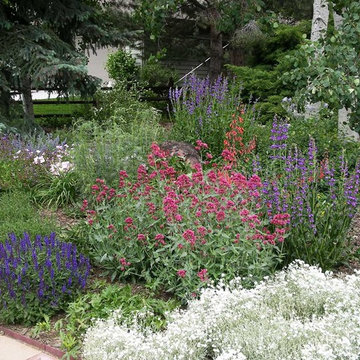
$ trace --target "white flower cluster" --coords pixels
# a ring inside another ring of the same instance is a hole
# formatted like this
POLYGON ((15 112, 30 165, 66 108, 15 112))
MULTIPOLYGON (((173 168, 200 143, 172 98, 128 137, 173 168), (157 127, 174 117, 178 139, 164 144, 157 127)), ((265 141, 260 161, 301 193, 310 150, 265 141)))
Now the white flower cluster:
POLYGON ((67 144, 62 145, 57 145, 54 151, 47 153, 46 151, 42 151, 38 150, 32 151, 28 149, 20 150, 17 151, 14 157, 15 159, 19 157, 23 151, 26 153, 27 157, 33 158, 32 162, 36 165, 44 164, 45 163, 49 163, 49 168, 50 172, 54 175, 59 175, 67 172, 73 169, 73 164, 69 161, 64 160, 70 157, 70 150, 71 150, 67 144))
POLYGON ((143 328, 138 324, 122 325, 116 312, 110 319, 98 322, 86 332, 84 344, 84 359, 89 360, 196 360, 207 359, 228 360, 358 360, 360 356, 360 274, 348 276, 344 279, 336 278, 330 273, 322 273, 320 269, 297 261, 271 279, 266 279, 251 290, 242 288, 239 281, 235 280, 228 286, 204 289, 199 300, 193 300, 185 311, 180 310, 168 314, 168 328, 162 332, 155 332, 143 328))
POLYGON ((70 150, 71 150, 67 144, 63 144, 65 145, 60 145, 56 146, 56 154, 50 165, 50 171, 53 175, 57 175, 57 176, 68 172, 74 168, 74 166, 70 161, 66 161, 63 159, 69 158, 70 154, 70 150))

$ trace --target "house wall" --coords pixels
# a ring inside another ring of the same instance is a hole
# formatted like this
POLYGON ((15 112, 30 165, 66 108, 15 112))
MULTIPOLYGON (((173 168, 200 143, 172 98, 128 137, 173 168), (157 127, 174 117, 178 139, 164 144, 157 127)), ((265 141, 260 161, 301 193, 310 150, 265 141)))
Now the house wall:
MULTIPOLYGON (((106 68, 106 64, 108 56, 113 53, 119 49, 112 47, 101 48, 96 50, 96 53, 91 52, 88 56, 88 74, 100 78, 103 82, 104 85, 112 81, 111 80, 108 75, 106 68)), ((137 49, 133 49, 126 46, 124 50, 129 52, 135 57, 138 64, 141 65, 142 63, 142 51, 137 49)))

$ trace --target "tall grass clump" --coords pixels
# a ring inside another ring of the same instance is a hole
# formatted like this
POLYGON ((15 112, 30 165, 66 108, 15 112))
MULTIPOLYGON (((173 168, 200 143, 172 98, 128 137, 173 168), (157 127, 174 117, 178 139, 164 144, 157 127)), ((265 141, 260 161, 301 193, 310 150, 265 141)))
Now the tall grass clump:
POLYGON ((86 193, 89 185, 93 183, 97 178, 105 179, 109 185, 114 184, 117 180, 119 169, 123 169, 131 174, 135 174, 138 164, 145 161, 148 149, 152 142, 163 138, 163 130, 157 121, 156 117, 139 120, 133 120, 131 124, 127 124, 125 128, 114 122, 100 125, 93 122, 86 122, 80 125, 76 129, 76 140, 77 145, 72 152, 73 158, 74 170, 79 180, 82 191, 86 193))
POLYGON ((162 141, 164 134, 163 128, 159 125, 160 115, 157 111, 144 102, 140 102, 138 92, 133 89, 128 90, 124 84, 119 83, 114 90, 99 94, 98 105, 94 110, 90 120, 78 122, 73 130, 74 141, 77 145, 72 152, 75 171, 80 183, 81 190, 86 192, 89 184, 93 183, 98 178, 105 179, 108 184, 113 184, 116 180, 119 169, 124 169, 131 174, 135 174, 138 164, 144 161, 149 147, 153 141, 162 141))

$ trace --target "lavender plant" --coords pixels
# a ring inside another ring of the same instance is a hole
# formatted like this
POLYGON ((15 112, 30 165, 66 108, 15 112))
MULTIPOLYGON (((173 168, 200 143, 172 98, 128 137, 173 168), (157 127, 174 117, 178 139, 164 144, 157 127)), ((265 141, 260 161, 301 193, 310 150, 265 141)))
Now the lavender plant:
POLYGON ((60 242, 52 232, 49 236, 36 236, 33 241, 25 232, 22 238, 17 237, 11 233, 5 243, 0 243, 0 321, 7 323, 35 323, 43 319, 45 314, 49 316, 64 308, 67 301, 73 297, 81 289, 85 288, 90 269, 89 260, 77 251, 76 246, 70 243, 60 242))
POLYGON ((214 83, 210 83, 209 78, 204 79, 200 79, 193 75, 188 78, 181 89, 170 89, 169 96, 172 106, 172 115, 174 123, 173 130, 173 137, 177 139, 193 143, 198 139, 200 139, 209 145, 211 152, 215 155, 220 155, 223 148, 223 143, 234 109, 238 106, 240 97, 237 88, 224 77, 220 76, 214 83))
POLYGON ((52 138, 52 136, 23 139, 16 135, 7 135, 0 138, 0 189, 29 188, 33 187, 39 180, 45 176, 48 171, 54 172, 62 161, 63 157, 67 155, 68 149, 68 145, 60 142, 59 138, 52 138))
POLYGON ((317 149, 314 139, 310 138, 308 149, 305 155, 296 147, 289 148, 287 143, 289 126, 285 121, 275 118, 271 132, 271 151, 270 160, 265 169, 259 171, 266 180, 262 189, 264 205, 270 217, 279 212, 288 212, 290 216, 290 233, 284 245, 284 249, 289 262, 295 259, 301 259, 311 264, 318 264, 325 269, 332 268, 348 258, 351 247, 347 238, 347 233, 352 219, 356 211, 359 201, 360 165, 359 161, 352 172, 348 170, 344 154, 339 157, 337 161, 331 161, 326 158, 319 160, 317 156, 317 149))

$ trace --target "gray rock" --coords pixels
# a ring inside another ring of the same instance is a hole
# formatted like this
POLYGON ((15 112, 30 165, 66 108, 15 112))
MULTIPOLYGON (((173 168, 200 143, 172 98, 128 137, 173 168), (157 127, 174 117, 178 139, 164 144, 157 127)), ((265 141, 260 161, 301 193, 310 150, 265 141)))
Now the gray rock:
POLYGON ((185 142, 171 141, 166 141, 158 145, 160 149, 165 152, 167 156, 171 157, 176 156, 190 163, 191 167, 197 164, 201 164, 201 159, 199 154, 193 145, 185 142))

